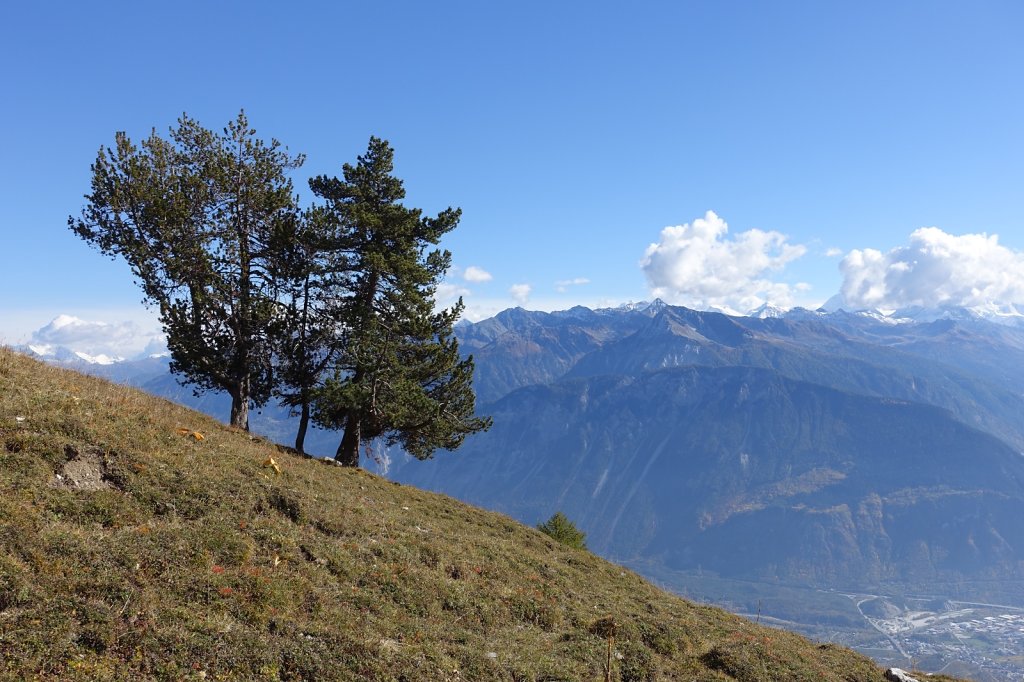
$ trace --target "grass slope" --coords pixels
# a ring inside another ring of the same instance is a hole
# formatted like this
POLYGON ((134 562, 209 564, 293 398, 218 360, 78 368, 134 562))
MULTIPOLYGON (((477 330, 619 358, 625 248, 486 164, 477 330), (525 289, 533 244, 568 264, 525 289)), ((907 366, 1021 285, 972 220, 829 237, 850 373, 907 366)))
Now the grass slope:
POLYGON ((608 644, 601 619, 615 621, 613 680, 884 680, 872 661, 841 647, 814 644, 795 635, 758 626, 715 608, 695 605, 662 592, 633 573, 495 514, 367 474, 281 453, 273 445, 181 407, 107 382, 60 370, 0 348, 0 677, 5 679, 602 680, 608 644))

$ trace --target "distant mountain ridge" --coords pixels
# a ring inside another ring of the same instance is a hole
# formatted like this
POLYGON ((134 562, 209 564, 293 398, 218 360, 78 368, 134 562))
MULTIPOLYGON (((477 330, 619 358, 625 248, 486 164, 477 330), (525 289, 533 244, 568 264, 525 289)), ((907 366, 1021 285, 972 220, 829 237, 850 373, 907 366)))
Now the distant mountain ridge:
POLYGON ((888 323, 864 314, 814 312, 796 308, 783 317, 743 318, 656 303, 648 306, 593 311, 576 309, 553 314, 513 309, 479 323, 462 325, 458 331, 464 351, 477 359, 475 385, 481 404, 497 399, 515 388, 554 381, 563 377, 635 373, 674 366, 754 366, 774 368, 793 378, 862 393, 922 402, 950 409, 966 423, 983 428, 1024 447, 1024 425, 1020 419, 1021 401, 1019 387, 1024 380, 1024 331, 979 320, 888 323))
POLYGON ((674 569, 705 569, 729 577, 864 588, 890 582, 953 582, 972 576, 1015 577, 1024 547, 1024 528, 1017 518, 1024 505, 1024 456, 996 438, 960 423, 945 410, 906 401, 863 396, 791 380, 772 370, 737 367, 677 367, 626 377, 586 377, 520 389, 487 407, 496 421, 492 432, 471 441, 460 454, 400 468, 398 478, 527 519, 557 507, 580 521, 596 551, 623 559, 656 558, 674 569), (938 518, 948 519, 943 529, 928 527, 938 518))
MULTIPOLYGON (((846 306, 841 296, 835 296, 815 311, 801 307, 787 308, 765 303, 743 314, 725 310, 709 310, 704 312, 740 318, 745 317, 761 319, 834 319, 836 315, 864 318, 894 325, 911 325, 938 321, 983 322, 1024 329, 1024 304, 990 305, 967 307, 928 308, 917 306, 893 310, 887 312, 874 309, 852 309, 846 306)), ((475 328, 478 334, 489 328, 494 339, 496 331, 514 329, 516 322, 530 324, 541 316, 567 319, 590 320, 603 316, 613 316, 617 314, 644 313, 650 316, 669 305, 659 298, 651 301, 630 302, 611 308, 592 309, 579 305, 565 310, 552 312, 528 311, 520 307, 507 309, 490 318, 475 323, 465 319, 456 323, 460 330, 475 328)), ((93 351, 90 343, 67 345, 31 341, 14 347, 19 351, 49 362, 79 362, 104 365, 167 356, 166 346, 159 342, 152 342, 141 352, 124 355, 93 351)), ((61 315, 47 326, 60 326, 63 320, 78 320, 70 315, 61 315)))

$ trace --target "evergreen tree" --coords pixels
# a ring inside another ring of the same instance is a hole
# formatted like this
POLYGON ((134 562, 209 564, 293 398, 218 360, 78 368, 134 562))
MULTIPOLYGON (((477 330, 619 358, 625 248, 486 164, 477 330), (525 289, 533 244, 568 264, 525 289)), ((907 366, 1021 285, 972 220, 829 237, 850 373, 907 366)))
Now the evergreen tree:
POLYGON ((585 538, 585 533, 577 529, 575 525, 562 512, 557 512, 547 521, 537 525, 537 529, 563 544, 580 549, 586 549, 585 538))
POLYGON ((266 404, 273 386, 269 334, 280 283, 274 280, 275 249, 288 240, 281 235, 294 230, 299 215, 288 171, 301 165, 303 158, 289 155, 275 139, 268 144, 256 138, 243 112, 220 135, 203 128, 194 120, 183 115, 166 140, 154 132, 137 147, 125 133, 117 133, 115 148, 101 148, 92 169, 92 191, 80 218, 69 217, 69 228, 104 254, 125 259, 143 289, 146 302, 157 306, 172 358, 171 369, 193 384, 197 393, 209 389, 225 390, 232 398, 230 424, 247 430, 249 406, 266 404))
POLYGON ((312 417, 325 428, 345 429, 335 457, 346 466, 359 466, 360 444, 383 436, 389 445, 400 444, 406 452, 420 459, 429 458, 437 448, 455 449, 468 434, 488 428, 491 420, 474 416, 475 396, 471 388, 473 358, 460 359, 452 328, 463 308, 462 299, 450 309, 434 313, 434 292, 451 261, 450 252, 431 247, 457 225, 461 212, 450 208, 432 218, 399 203, 406 196, 401 180, 393 176, 393 151, 386 141, 373 137, 355 166, 344 164, 342 179, 321 176, 309 181, 314 194, 326 200, 324 210, 333 250, 348 262, 342 296, 335 301, 340 347, 330 376, 317 391, 312 417))
POLYGON ((334 318, 335 308, 333 303, 345 281, 347 262, 344 254, 332 250, 322 231, 324 212, 318 208, 307 213, 277 252, 279 256, 276 280, 284 284, 278 296, 278 312, 273 323, 271 336, 274 348, 275 385, 274 394, 299 420, 294 448, 303 454, 315 391, 338 351, 339 327, 334 318))

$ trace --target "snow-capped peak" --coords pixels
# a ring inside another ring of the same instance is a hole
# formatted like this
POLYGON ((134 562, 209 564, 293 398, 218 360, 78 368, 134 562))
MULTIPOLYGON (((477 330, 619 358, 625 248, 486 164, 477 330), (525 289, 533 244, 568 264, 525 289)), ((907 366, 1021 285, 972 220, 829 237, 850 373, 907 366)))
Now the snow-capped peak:
POLYGON ((871 318, 885 324, 891 325, 932 322, 938 320, 950 320, 966 322, 983 321, 1006 326, 1024 328, 1024 304, 984 304, 975 306, 956 306, 936 307, 910 306, 894 310, 886 309, 871 309, 847 310, 840 306, 829 310, 829 312, 847 312, 859 316, 871 318))
POLYGON ((26 350, 39 358, 47 361, 66 362, 74 362, 79 360, 74 351, 66 347, 54 344, 40 344, 31 344, 21 347, 21 350, 26 350))
POLYGON ((771 318, 781 318, 785 316, 788 311, 785 309, 772 305, 766 302, 747 313, 746 317, 758 318, 762 319, 771 318))
POLYGON ((662 299, 657 298, 652 301, 628 302, 617 306, 614 310, 633 312, 657 312, 667 305, 662 299))
POLYGON ((25 347, 34 354, 38 356, 43 357, 54 355, 56 350, 56 346, 45 344, 29 344, 25 347))
POLYGON ((74 355, 79 359, 87 363, 92 364, 109 365, 117 362, 121 362, 125 359, 120 357, 112 357, 105 354, 92 355, 79 351, 74 351, 74 355))
POLYGON ((129 359, 140 359, 165 357, 168 351, 164 335, 149 323, 147 328, 132 320, 113 322, 87 320, 68 314, 59 314, 48 323, 32 333, 26 344, 22 349, 45 360, 62 363, 83 363, 101 365, 110 365, 129 359))
POLYGON ((124 361, 123 357, 110 355, 102 353, 96 354, 91 354, 54 344, 28 344, 21 348, 43 360, 54 362, 84 362, 90 364, 108 365, 124 361))
POLYGON ((1024 313, 1020 312, 1023 306, 1012 304, 1003 304, 987 303, 973 306, 954 306, 934 308, 928 308, 916 306, 895 311, 890 316, 908 321, 923 322, 929 322, 941 319, 968 321, 982 320, 993 323, 1008 326, 1024 327, 1024 313))

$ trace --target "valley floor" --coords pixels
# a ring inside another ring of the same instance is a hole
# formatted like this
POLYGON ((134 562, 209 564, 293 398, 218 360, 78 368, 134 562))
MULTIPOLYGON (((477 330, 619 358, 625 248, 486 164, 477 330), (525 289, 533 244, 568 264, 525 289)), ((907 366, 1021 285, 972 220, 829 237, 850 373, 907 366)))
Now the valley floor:
POLYGON ((858 650, 882 664, 970 678, 979 682, 1024 682, 1024 607, 978 602, 945 600, 934 596, 914 597, 824 590, 724 579, 710 575, 671 571, 644 563, 630 565, 664 587, 690 599, 723 607, 749 619, 801 633, 815 640, 838 643, 858 650))
MULTIPOLYGON (((947 608, 937 611, 919 610, 911 603, 908 608, 888 618, 863 618, 885 637, 874 646, 854 646, 881 662, 904 663, 909 659, 918 668, 938 672, 970 676, 976 679, 1009 680, 1024 680, 1024 609, 1007 606, 967 602, 947 602, 947 608)), ((866 600, 884 598, 879 596, 849 595, 858 604, 866 600)))

